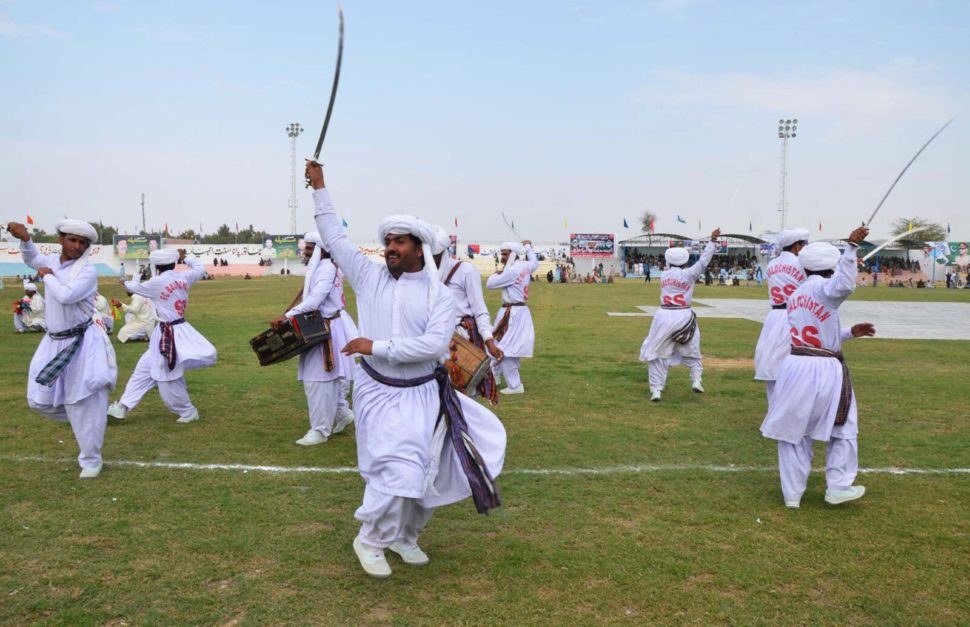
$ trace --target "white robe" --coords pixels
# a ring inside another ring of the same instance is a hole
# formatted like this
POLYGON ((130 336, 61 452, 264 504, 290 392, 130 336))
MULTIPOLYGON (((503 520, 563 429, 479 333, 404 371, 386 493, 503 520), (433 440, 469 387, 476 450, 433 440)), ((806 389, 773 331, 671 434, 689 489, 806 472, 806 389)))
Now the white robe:
POLYGON ((671 338, 672 334, 688 323, 692 313, 691 307, 693 290, 697 280, 711 260, 715 250, 715 244, 711 241, 704 249, 698 261, 688 268, 670 267, 661 274, 661 304, 684 307, 686 309, 658 309, 654 315, 648 334, 641 346, 639 360, 645 362, 661 359, 668 360, 668 365, 677 365, 682 363, 683 358, 700 359, 700 327, 697 328, 692 339, 687 344, 679 344, 671 338))
MULTIPOLYGON (((158 350, 162 332, 159 324, 152 333, 146 354, 150 355, 151 377, 157 381, 171 381, 184 377, 184 370, 215 365, 217 355, 215 347, 186 321, 173 327, 177 358, 174 369, 169 370, 166 357, 158 350)), ((205 274, 205 267, 190 255, 185 261, 191 270, 185 271, 169 270, 145 282, 125 282, 125 290, 152 299, 159 322, 170 322, 184 317, 190 287, 205 274)))
MULTIPOLYGON (((831 438, 851 439, 857 436, 858 430, 856 398, 853 392, 846 423, 840 426, 834 426, 842 382, 842 366, 835 358, 789 355, 784 361, 775 386, 771 403, 760 430, 766 438, 797 444, 806 436, 825 442, 831 438)), ((838 308, 854 290, 857 272, 856 247, 848 244, 832 278, 828 279, 813 274, 789 297, 787 313, 790 327, 794 329, 792 343, 840 352, 843 341, 851 337, 851 329, 841 329, 838 308)))
MULTIPOLYGON (((314 191, 317 226, 326 247, 356 293, 360 335, 373 341, 373 355, 364 357, 373 368, 385 376, 402 379, 412 379, 432 373, 447 349, 454 328, 455 304, 449 290, 439 289, 435 302, 429 302, 432 289, 431 280, 424 272, 405 273, 395 280, 384 263, 371 262, 351 241, 339 221, 327 190, 314 191)), ((470 495, 470 488, 451 445, 447 441, 439 458, 433 460, 432 437, 440 406, 438 384, 434 381, 415 387, 401 388, 386 386, 375 381, 358 365, 355 375, 354 398, 359 469, 369 487, 387 495, 419 499, 424 507, 435 507, 460 500, 470 495), (425 482, 435 463, 439 465, 433 491, 428 489, 425 482)), ((459 393, 462 408, 471 434, 493 478, 499 476, 504 462, 506 436, 501 422, 483 406, 459 393)))
POLYGON ((344 309, 346 304, 343 292, 343 275, 330 259, 321 259, 311 278, 311 286, 305 299, 284 314, 289 318, 301 313, 305 313, 316 310, 324 317, 330 317, 340 311, 340 317, 330 321, 331 341, 335 369, 327 373, 324 363, 324 344, 319 345, 299 356, 298 371, 298 381, 330 381, 340 378, 352 381, 356 365, 354 359, 341 353, 341 349, 351 340, 359 336, 353 318, 344 309))
MULTIPOLYGON (((756 346, 754 363, 755 367, 755 379, 763 381, 775 381, 783 363, 790 352, 791 338, 786 309, 771 309, 767 315, 756 346)), ((805 280, 805 275, 797 256, 789 251, 783 251, 780 255, 771 261, 767 267, 769 294, 769 303, 773 306, 787 304, 788 298, 805 280)))
POLYGON ((443 282, 452 271, 457 263, 458 267, 448 284, 449 288, 456 303, 456 325, 463 318, 471 315, 475 320, 477 329, 484 340, 492 339, 493 335, 493 328, 490 317, 484 298, 480 273, 471 263, 461 263, 444 253, 439 270, 439 276, 443 282))
MULTIPOLYGON (((109 339, 101 328, 93 324, 86 329, 78 353, 51 386, 39 384, 34 380, 47 363, 73 342, 75 338, 53 339, 47 334, 42 338, 30 364, 27 394, 28 400, 32 405, 55 408, 78 403, 105 388, 113 389, 118 378, 114 351, 109 339)), ((75 261, 61 263, 59 253, 42 256, 32 241, 21 243, 21 251, 25 264, 36 270, 45 266, 54 271, 43 278, 47 298, 45 313, 48 333, 62 332, 90 320, 94 312, 93 297, 97 290, 97 275, 94 266, 87 262, 73 281, 68 281, 75 261)))
MULTIPOLYGON (((502 289, 502 303, 527 303, 532 273, 538 269, 539 263, 535 253, 531 246, 526 246, 526 260, 517 260, 510 264, 500 273, 495 273, 486 280, 486 287, 490 289, 502 289)), ((511 312, 508 326, 502 339, 496 342, 498 348, 502 350, 506 357, 519 358, 532 358, 534 349, 535 332, 530 310, 527 306, 514 306, 509 308, 511 312)), ((495 317, 493 328, 497 326, 506 311, 506 307, 500 307, 495 317)))
POLYGON ((33 297, 29 297, 30 311, 19 314, 19 320, 25 328, 38 327, 42 329, 46 329, 45 312, 45 302, 43 297, 40 292, 36 292, 33 297))
POLYGON ((118 332, 117 337, 119 341, 123 343, 136 337, 147 337, 151 334, 156 322, 154 306, 150 300, 138 294, 133 294, 129 305, 122 304, 121 308, 125 315, 125 324, 118 332))

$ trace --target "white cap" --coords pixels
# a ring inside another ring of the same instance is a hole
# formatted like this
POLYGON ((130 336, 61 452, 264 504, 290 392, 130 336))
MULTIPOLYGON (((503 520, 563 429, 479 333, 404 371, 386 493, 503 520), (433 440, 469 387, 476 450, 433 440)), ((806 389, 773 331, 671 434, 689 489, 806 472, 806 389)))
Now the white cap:
POLYGON ((152 252, 149 257, 149 260, 152 265, 161 266, 178 263, 179 253, 178 249, 168 248, 166 249, 160 249, 152 252))
POLYGON ((680 266, 686 264, 689 259, 689 253, 688 249, 680 247, 675 248, 668 248, 664 255, 668 264, 672 266, 680 266))
POLYGON ((808 242, 810 235, 808 229, 798 228, 792 229, 784 229, 776 235, 776 242, 779 248, 782 249, 786 248, 798 242, 803 241, 808 242))
POLYGON ((55 229, 58 234, 71 234, 88 239, 91 244, 98 240, 98 233, 90 224, 81 220, 71 219, 65 218, 57 223, 55 229))
POLYGON ((805 270, 816 272, 830 270, 834 269, 838 263, 842 254, 837 247, 827 242, 814 242, 804 247, 800 252, 798 256, 800 263, 805 270))
POLYGON ((450 246, 451 242, 450 236, 444 228, 438 225, 433 225, 434 235, 434 241, 431 248, 434 255, 442 254, 450 246))

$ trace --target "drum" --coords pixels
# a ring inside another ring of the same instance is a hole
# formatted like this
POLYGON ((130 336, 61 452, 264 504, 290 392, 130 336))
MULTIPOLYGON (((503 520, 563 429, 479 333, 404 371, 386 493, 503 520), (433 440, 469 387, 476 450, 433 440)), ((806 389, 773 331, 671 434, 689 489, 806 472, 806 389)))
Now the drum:
POLYGON ((473 394, 478 385, 487 374, 490 367, 490 359, 486 352, 476 346, 469 340, 455 333, 449 346, 450 357, 445 363, 454 386, 457 390, 469 395, 473 394))
POLYGON ((258 335, 250 340, 251 346, 256 353, 261 366, 279 363, 301 354, 317 346, 330 338, 329 323, 317 310, 305 313, 299 314, 281 324, 276 328, 271 328, 258 335))

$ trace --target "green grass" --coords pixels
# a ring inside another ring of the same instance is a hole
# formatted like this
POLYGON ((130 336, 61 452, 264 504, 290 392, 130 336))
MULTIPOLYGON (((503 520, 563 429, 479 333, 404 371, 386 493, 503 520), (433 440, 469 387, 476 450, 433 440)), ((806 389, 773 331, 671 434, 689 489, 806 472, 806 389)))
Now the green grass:
MULTIPOLYGON (((356 474, 275 474, 111 466, 112 459, 344 467, 357 462, 353 438, 342 436, 310 450, 292 444, 307 428, 305 400, 292 363, 260 369, 247 343, 291 298, 300 280, 274 277, 249 281, 223 279, 196 285, 186 317, 220 349, 217 367, 188 374, 189 390, 204 419, 178 426, 153 391, 127 421, 110 423, 105 444, 106 469, 96 481, 78 481, 71 429, 29 413, 24 398, 26 367, 39 336, 0 333, 0 504, 0 624, 671 624, 966 624, 970 619, 970 475, 861 475, 868 492, 863 500, 836 508, 823 505, 824 477, 814 473, 800 511, 784 509, 775 471, 775 446, 757 433, 765 408, 763 386, 752 381, 751 357, 760 325, 745 320, 701 319, 707 395, 692 394, 686 369, 673 369, 662 404, 647 403, 646 373, 636 356, 651 319, 604 315, 658 302, 657 285, 625 280, 612 285, 534 285, 530 302, 537 329, 536 358, 522 365, 527 394, 503 399, 498 412, 510 434, 505 474, 500 479, 506 506, 485 518, 468 501, 438 510, 421 539, 433 562, 425 568, 408 568, 392 556, 393 578, 378 582, 363 575, 350 548, 363 484, 356 474), (639 464, 736 465, 755 469, 727 474, 689 469, 637 474, 535 475, 516 470, 612 467, 639 464), (28 456, 52 461, 15 461, 28 456)), ((860 459, 863 467, 964 468, 970 466, 965 388, 970 343, 871 339, 845 345, 860 405, 860 459)), ((866 288, 858 297, 970 302, 968 291, 866 288)), ((696 297, 765 298, 763 289, 699 286, 696 297)), ((121 388, 146 345, 117 345, 121 388)), ((106 283, 103 294, 121 297, 120 287, 106 283)), ((8 288, 0 296, 10 303, 18 293, 8 288)), ((498 295, 486 294, 494 312, 498 295)))

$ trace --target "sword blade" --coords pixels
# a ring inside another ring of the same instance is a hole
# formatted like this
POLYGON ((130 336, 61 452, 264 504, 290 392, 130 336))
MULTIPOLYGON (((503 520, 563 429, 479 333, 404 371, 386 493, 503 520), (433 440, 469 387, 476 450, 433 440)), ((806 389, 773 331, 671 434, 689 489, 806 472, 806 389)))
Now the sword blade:
POLYGON ((931 227, 927 226, 925 227, 921 227, 915 228, 910 231, 905 232, 893 237, 882 244, 875 248, 862 258, 862 262, 867 260, 888 246, 900 240, 904 239, 908 236, 928 229, 931 227))
POLYGON ((339 22, 339 33, 338 48, 335 72, 328 106, 322 128, 313 156, 313 160, 319 163, 319 157, 328 129, 332 114, 339 82, 342 60, 344 33, 344 19, 342 6, 338 6, 339 22))
POLYGON ((505 215, 503 211, 501 214, 504 221, 506 225, 519 240, 523 239, 515 230, 513 225, 505 215))
POLYGON ((868 220, 864 226, 869 226, 877 213, 898 182, 913 163, 926 148, 949 126, 953 119, 950 119, 947 123, 942 126, 919 150, 913 157, 896 178, 873 212, 868 220))

